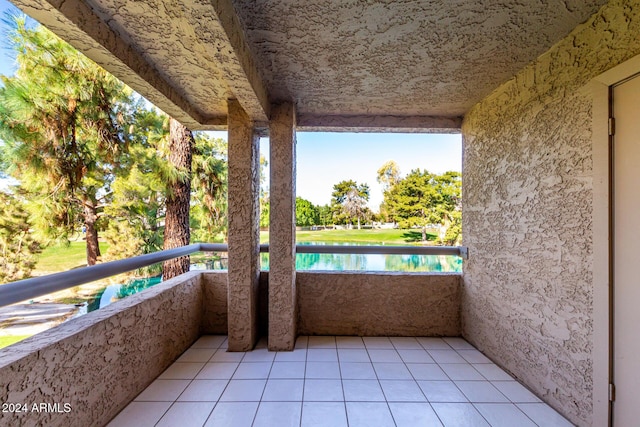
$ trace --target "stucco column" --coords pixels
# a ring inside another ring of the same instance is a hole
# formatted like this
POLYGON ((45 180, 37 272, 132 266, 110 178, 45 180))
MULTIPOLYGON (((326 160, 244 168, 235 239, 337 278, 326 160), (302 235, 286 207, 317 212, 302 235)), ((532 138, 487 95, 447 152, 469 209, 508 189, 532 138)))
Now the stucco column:
POLYGON ((296 121, 294 104, 284 103, 272 106, 270 126, 270 225, 269 310, 269 333, 268 346, 270 350, 293 350, 295 344, 297 320, 295 249, 295 198, 296 136, 295 131, 296 121))
POLYGON ((258 338, 258 310, 259 262, 259 138, 254 129, 252 121, 236 100, 229 100, 228 105, 228 277, 228 351, 247 351, 253 348, 258 338))

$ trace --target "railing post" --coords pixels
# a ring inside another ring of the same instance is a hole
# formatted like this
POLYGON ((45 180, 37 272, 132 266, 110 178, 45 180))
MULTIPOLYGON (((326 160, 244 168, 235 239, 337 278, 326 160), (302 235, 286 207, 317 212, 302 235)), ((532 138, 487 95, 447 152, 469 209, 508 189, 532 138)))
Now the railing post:
POLYGON ((268 346, 271 351, 293 350, 295 345, 297 322, 296 272, 295 265, 296 251, 295 228, 295 190, 296 140, 295 129, 296 125, 295 108, 291 102, 272 106, 270 126, 270 230, 269 310, 269 331, 268 346))
POLYGON ((249 117, 236 100, 229 100, 228 105, 228 245, 228 347, 229 351, 247 351, 253 348, 258 338, 258 313, 259 259, 259 138, 249 117))

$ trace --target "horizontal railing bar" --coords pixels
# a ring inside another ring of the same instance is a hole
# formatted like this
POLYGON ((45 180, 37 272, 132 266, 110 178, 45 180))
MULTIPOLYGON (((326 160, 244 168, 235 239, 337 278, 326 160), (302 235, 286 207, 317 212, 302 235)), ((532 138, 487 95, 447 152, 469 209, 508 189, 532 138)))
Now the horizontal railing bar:
POLYGON ((412 255, 446 255, 461 256, 460 247, 442 246, 387 246, 381 245, 372 246, 334 245, 296 245, 296 253, 313 253, 336 254, 389 254, 412 255))
POLYGON ((0 307, 70 288, 78 285, 113 276, 164 261, 200 251, 200 243, 157 252, 134 257, 76 269, 44 276, 27 279, 2 285, 0 285, 0 307))
MULTIPOLYGON (((0 285, 0 307, 31 299, 76 286, 130 271, 175 258, 189 255, 196 252, 228 252, 228 244, 199 243, 130 258, 77 269, 0 285)), ((437 246, 386 246, 382 245, 374 246, 332 245, 296 245, 296 253, 363 254, 437 255, 453 255, 468 259, 468 252, 466 247, 437 246)), ((260 252, 269 252, 269 244, 260 244, 260 252)))

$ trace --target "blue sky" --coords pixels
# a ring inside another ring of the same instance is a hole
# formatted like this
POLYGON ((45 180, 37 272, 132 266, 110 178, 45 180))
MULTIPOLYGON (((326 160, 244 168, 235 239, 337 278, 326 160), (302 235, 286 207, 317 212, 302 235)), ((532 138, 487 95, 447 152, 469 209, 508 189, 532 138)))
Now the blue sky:
MULTIPOLYGON (((375 212, 382 201, 382 188, 376 181, 377 171, 386 161, 393 160, 397 163, 403 176, 417 168, 439 173, 451 170, 461 171, 461 135, 350 133, 312 133, 298 132, 297 137, 297 195, 317 204, 329 204, 333 185, 343 180, 353 179, 359 183, 367 183, 371 190, 369 205, 375 212)), ((11 75, 15 69, 6 38, 6 26, 2 22, 0 34, 0 74, 11 75)), ((6 0, 0 0, 0 15, 4 16, 5 12, 20 12, 6 0)), ((268 140, 261 140, 261 152, 268 160, 268 140)), ((215 132, 214 136, 226 138, 226 132, 215 132)))

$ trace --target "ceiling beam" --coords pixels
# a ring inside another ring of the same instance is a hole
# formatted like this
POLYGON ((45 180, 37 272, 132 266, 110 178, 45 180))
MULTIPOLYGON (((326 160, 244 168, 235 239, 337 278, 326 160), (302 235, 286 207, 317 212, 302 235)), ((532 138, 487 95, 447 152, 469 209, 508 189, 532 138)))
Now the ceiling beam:
MULTIPOLYGON (((198 32, 207 45, 218 47, 218 53, 215 57, 220 59, 216 65, 222 70, 225 79, 229 87, 242 107, 253 121, 264 122, 268 121, 270 108, 269 95, 265 84, 259 72, 245 36, 244 30, 232 3, 231 0, 210 0, 218 19, 210 23, 219 31, 204 31, 198 32), (221 33, 225 36, 224 40, 220 37, 221 33)), ((197 15, 191 22, 199 22, 197 15)))
POLYGON ((462 122, 462 117, 415 116, 371 115, 340 116, 336 115, 312 115, 300 114, 297 120, 297 130, 302 131, 327 132, 382 132, 405 133, 460 133, 462 122))
POLYGON ((190 104, 187 99, 168 83, 152 65, 145 61, 138 51, 128 44, 82 0, 12 0, 12 2, 24 12, 39 22, 142 95, 165 112, 192 130, 202 129, 205 122, 220 121, 213 118, 205 117, 190 104))

